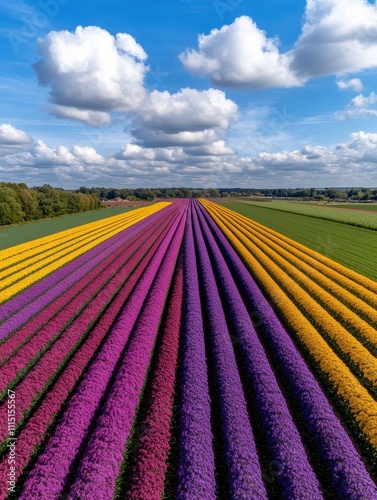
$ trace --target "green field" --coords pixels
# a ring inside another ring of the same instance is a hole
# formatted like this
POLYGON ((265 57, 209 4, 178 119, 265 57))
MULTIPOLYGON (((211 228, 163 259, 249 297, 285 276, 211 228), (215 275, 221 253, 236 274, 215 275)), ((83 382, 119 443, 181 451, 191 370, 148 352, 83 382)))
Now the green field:
POLYGON ((367 211, 377 211, 377 203, 336 203, 332 204, 324 205, 330 208, 338 208, 347 209, 367 211))
POLYGON ((4 226, 0 228, 0 250, 43 237, 47 236, 51 234, 109 217, 135 209, 135 207, 123 207, 120 206, 112 208, 65 216, 51 219, 44 219, 27 223, 11 226, 4 226))
POLYGON ((373 230, 303 215, 285 212, 277 210, 272 210, 268 207, 254 204, 225 202, 224 206, 279 232, 320 253, 372 279, 377 280, 377 232, 373 230))
POLYGON ((364 212, 357 210, 352 206, 353 210, 345 210, 346 207, 339 208, 334 206, 322 205, 304 202, 286 201, 270 201, 270 203, 263 202, 249 201, 245 201, 240 202, 240 203, 267 208, 267 209, 304 215, 311 217, 319 218, 362 227, 372 229, 377 229, 377 212, 370 210, 368 212, 364 212))

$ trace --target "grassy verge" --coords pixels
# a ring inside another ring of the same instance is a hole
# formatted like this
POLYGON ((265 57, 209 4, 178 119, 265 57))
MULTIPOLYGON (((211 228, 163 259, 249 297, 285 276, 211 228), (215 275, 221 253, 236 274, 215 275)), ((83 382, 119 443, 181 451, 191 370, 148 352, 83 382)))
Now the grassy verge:
POLYGON ((377 242, 376 231, 318 218, 275 210, 262 206, 251 205, 243 203, 223 203, 226 207, 285 235, 290 238, 372 279, 377 280, 377 242))
POLYGON ((46 236, 78 226, 90 223, 99 220, 114 216, 135 209, 135 207, 116 207, 103 210, 99 210, 83 213, 63 216, 56 218, 34 221, 17 225, 7 226, 0 227, 0 250, 1 250, 46 236))
POLYGON ((249 204, 253 206, 262 206, 274 210, 304 215, 311 217, 323 219, 351 225, 377 230, 377 221, 376 212, 372 210, 367 211, 355 210, 354 206, 352 210, 347 210, 329 205, 322 205, 304 202, 280 201, 273 201, 268 204, 246 200, 241 203, 249 204))

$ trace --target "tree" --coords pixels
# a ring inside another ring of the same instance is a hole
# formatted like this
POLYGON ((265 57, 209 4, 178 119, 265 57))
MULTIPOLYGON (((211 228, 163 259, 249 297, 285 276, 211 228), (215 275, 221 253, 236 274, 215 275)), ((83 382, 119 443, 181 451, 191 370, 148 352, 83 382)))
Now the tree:
POLYGON ((0 225, 16 224, 24 221, 24 215, 21 204, 18 199, 15 190, 5 185, 0 186, 0 225))

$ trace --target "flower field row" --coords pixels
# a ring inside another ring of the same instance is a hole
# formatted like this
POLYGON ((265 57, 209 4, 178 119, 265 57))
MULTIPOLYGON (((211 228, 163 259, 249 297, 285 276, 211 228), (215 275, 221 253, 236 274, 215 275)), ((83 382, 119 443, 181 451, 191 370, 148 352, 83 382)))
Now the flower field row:
POLYGON ((166 203, 160 203, 137 211, 119 215, 111 218, 95 222, 59 233, 59 236, 53 235, 34 241, 31 249, 29 244, 23 244, 13 248, 0 251, 0 304, 75 258, 128 227, 166 206, 166 203))
POLYGON ((377 444, 376 283, 265 227, 210 201, 178 200, 170 204, 158 204, 35 241, 33 249, 23 244, 3 254, 2 280, 5 297, 0 306, 0 423, 9 421, 9 394, 14 394, 12 426, 0 425, 0 498, 75 500, 233 499, 372 499, 377 498, 376 471, 377 444), (12 460, 9 447, 13 442, 15 451, 12 460))

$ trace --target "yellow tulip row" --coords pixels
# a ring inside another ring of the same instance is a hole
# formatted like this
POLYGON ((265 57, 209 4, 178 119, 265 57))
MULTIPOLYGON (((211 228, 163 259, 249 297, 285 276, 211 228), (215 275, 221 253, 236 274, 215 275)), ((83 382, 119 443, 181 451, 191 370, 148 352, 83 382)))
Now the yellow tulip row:
MULTIPOLYGON (((338 284, 343 288, 345 288, 366 302, 377 308, 377 283, 370 279, 350 269, 315 251, 259 223, 237 213, 238 220, 242 220, 246 224, 258 230, 275 241, 281 246, 288 249, 291 253, 310 266, 315 274, 314 269, 325 275, 338 284)), ((223 213, 228 212, 235 213, 219 205, 219 210, 223 213)))
POLYGON ((4 302, 13 296, 84 253, 92 248, 168 205, 168 202, 161 202, 153 205, 77 227, 42 238, 36 240, 27 244, 22 244, 0 252, 0 262, 6 259, 7 266, 0 274, 0 303, 4 302))
POLYGON ((53 261, 58 259, 62 255, 83 245, 95 240, 106 233, 116 230, 124 226, 124 221, 121 220, 116 222, 110 223, 107 227, 102 226, 94 228, 86 228, 85 233, 81 228, 81 232, 60 238, 56 241, 50 241, 35 247, 31 241, 29 245, 29 250, 19 253, 12 258, 9 258, 3 267, 0 271, 1 289, 6 288, 9 284, 9 282, 13 282, 18 273, 25 269, 29 270, 32 265, 42 263, 47 264, 48 260, 53 261))
MULTIPOLYGON (((280 269, 284 270, 295 282, 300 284, 309 294, 305 303, 313 303, 312 297, 321 304, 336 317, 358 335, 362 337, 373 346, 377 348, 377 315, 376 310, 348 291, 335 284, 325 276, 319 277, 322 287, 315 282, 317 272, 307 264, 302 262, 298 257, 291 255, 289 251, 281 247, 271 239, 259 232, 249 227, 241 220, 238 222, 240 231, 247 237, 251 235, 255 236, 250 246, 255 245, 263 252, 261 256, 266 255, 276 263, 280 269), (337 300, 330 291, 334 291, 335 288, 344 301, 337 300), (368 318, 374 325, 368 324, 364 318, 368 318), (351 310, 352 304, 359 314, 351 310), (328 284, 329 292, 325 289, 328 284)), ((322 316, 325 323, 333 331, 340 330, 330 323, 332 319, 327 313, 322 316)), ((234 215, 223 215, 232 223, 237 222, 234 215)), ((314 301, 313 314, 318 314, 319 310, 314 301)), ((341 331, 340 334, 342 339, 350 334, 341 331)), ((299 298, 303 300, 301 294, 299 298)))
POLYGON ((377 450, 377 403, 347 365, 326 342, 325 338, 330 338, 358 368, 365 378, 375 386, 377 382, 377 363, 373 356, 341 325, 283 270, 279 268, 278 262, 283 263, 280 256, 272 260, 254 242, 257 238, 243 229, 241 224, 237 223, 238 215, 211 202, 202 201, 203 205, 242 258, 273 303, 275 307, 284 317, 299 340, 306 348, 338 394, 347 404, 352 415, 374 448, 377 450), (323 337, 320 332, 326 333, 323 337))

